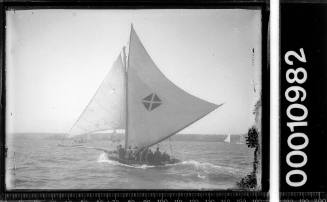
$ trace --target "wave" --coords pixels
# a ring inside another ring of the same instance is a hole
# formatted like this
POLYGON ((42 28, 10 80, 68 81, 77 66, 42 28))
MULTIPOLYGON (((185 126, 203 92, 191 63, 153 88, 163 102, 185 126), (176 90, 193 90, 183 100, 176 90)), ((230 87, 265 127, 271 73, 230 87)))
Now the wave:
POLYGON ((199 162, 195 160, 186 160, 188 161, 183 161, 177 164, 187 165, 191 165, 197 168, 214 168, 219 169, 223 167, 218 165, 217 165, 206 162, 199 162))
POLYGON ((201 162, 194 160, 189 160, 178 163, 175 167, 174 167, 176 171, 182 175, 182 176, 191 178, 194 180, 198 179, 199 180, 217 181, 221 182, 223 181, 227 181, 231 179, 235 179, 236 180, 245 175, 246 171, 236 168, 223 165, 218 165, 207 162, 201 162))
MULTIPOLYGON (((206 175, 218 174, 221 175, 221 174, 231 176, 237 176, 242 175, 246 172, 245 171, 235 168, 221 165, 217 165, 207 162, 201 162, 194 160, 189 160, 178 162, 178 163, 162 165, 157 166, 144 164, 138 165, 130 165, 121 163, 117 161, 108 159, 108 158, 105 152, 100 154, 97 160, 98 163, 104 163, 109 164, 115 166, 121 166, 125 167, 142 169, 159 168, 171 168, 175 170, 186 171, 186 170, 193 171, 196 173, 199 178, 204 179, 206 175)), ((190 172, 187 172, 183 174, 186 174, 190 172)))
POLYGON ((186 160, 188 161, 183 161, 179 163, 176 164, 179 165, 177 164, 184 165, 188 165, 193 166, 196 170, 207 171, 226 171, 231 174, 234 174, 238 172, 243 172, 239 169, 235 168, 226 166, 218 165, 213 164, 208 162, 201 162, 194 160, 186 160))
POLYGON ((107 153, 101 153, 97 160, 98 163, 105 163, 113 165, 126 167, 135 168, 139 168, 143 169, 157 167, 157 166, 148 165, 144 164, 140 165, 131 165, 120 163, 120 162, 108 159, 107 155, 105 154, 107 153))

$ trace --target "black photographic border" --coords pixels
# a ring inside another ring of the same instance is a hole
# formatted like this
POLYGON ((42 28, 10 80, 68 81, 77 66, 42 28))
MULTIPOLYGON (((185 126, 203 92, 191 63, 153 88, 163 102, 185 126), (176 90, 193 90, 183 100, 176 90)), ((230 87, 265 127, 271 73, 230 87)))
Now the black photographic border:
POLYGON ((319 0, 307 0, 303 1, 295 0, 281 0, 280 7, 280 45, 280 81, 279 79, 280 96, 279 100, 280 106, 279 112, 280 116, 280 137, 279 144, 280 158, 279 162, 280 168, 280 175, 279 180, 281 200, 297 200, 301 199, 309 201, 316 200, 327 200, 327 164, 326 157, 327 129, 326 122, 327 108, 326 104, 327 98, 326 90, 327 66, 327 61, 326 57, 327 53, 327 2, 319 0), (300 167, 295 168, 290 166, 286 161, 287 155, 291 152, 296 150, 290 148, 287 141, 290 135, 295 133, 303 133, 307 135, 308 139, 308 146, 300 150, 307 156, 307 163, 300 167), (292 133, 286 124, 289 122, 295 122, 286 113, 287 108, 293 103, 302 104, 307 108, 308 114, 304 121, 308 122, 306 127, 297 127, 292 133), (300 67, 304 68, 307 73, 307 78, 305 82, 301 84, 296 82, 292 83, 286 81, 286 72, 290 69, 296 69, 300 67), (285 93, 288 87, 301 86, 306 92, 306 100, 291 102, 286 99, 285 93), (295 170, 305 171, 307 178, 306 182, 300 186, 291 186, 286 181, 287 173, 295 170), (294 51, 298 54, 301 47, 306 58, 306 62, 304 63, 291 57, 289 58, 294 61, 294 65, 288 65, 285 61, 285 54, 289 51, 294 51))
POLYGON ((270 147, 270 87, 269 44, 269 1, 261 0, 234 0, 230 1, 226 0, 170 0, 166 1, 154 0, 141 0, 131 1, 125 0, 121 1, 117 0, 93 1, 87 0, 74 1, 54 0, 41 0, 35 1, 31 0, 15 1, 0 2, 0 24, 1 29, 0 40, 1 49, 0 53, 1 67, 1 88, 0 149, 0 199, 7 200, 82 200, 124 201, 133 200, 137 201, 150 200, 150 201, 165 200, 171 201, 178 200, 186 201, 195 200, 201 200, 211 202, 221 200, 231 200, 235 199, 248 200, 259 199, 264 200, 268 200, 269 183, 270 147), (5 129, 6 122, 5 118, 6 100, 6 77, 5 73, 6 69, 5 58, 5 25, 6 21, 5 11, 11 9, 21 10, 30 9, 177 9, 218 9, 227 8, 234 9, 238 8, 243 9, 256 9, 261 10, 262 22, 261 30, 262 36, 262 40, 261 44, 262 50, 262 67, 261 71, 262 91, 262 134, 261 153, 262 151, 261 163, 262 179, 260 191, 220 190, 138 190, 52 190, 6 190, 5 181, 5 148, 6 144, 5 129))

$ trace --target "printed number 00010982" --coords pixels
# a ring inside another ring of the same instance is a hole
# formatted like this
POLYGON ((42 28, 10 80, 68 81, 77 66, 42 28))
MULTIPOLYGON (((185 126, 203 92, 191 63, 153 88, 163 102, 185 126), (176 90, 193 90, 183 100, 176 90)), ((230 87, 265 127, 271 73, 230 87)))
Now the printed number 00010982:
MULTIPOLYGON (((306 69, 302 67, 299 67, 295 69, 290 68, 286 72, 286 79, 287 83, 292 85, 287 88, 285 92, 285 97, 289 104, 286 110, 287 117, 290 121, 286 123, 289 128, 291 133, 288 137, 287 142, 288 147, 292 150, 287 154, 286 159, 287 165, 292 168, 286 175, 286 181, 288 185, 294 187, 298 187, 302 186, 306 183, 307 179, 307 175, 301 168, 306 165, 308 159, 306 153, 302 151, 309 143, 309 139, 307 135, 300 130, 307 126, 307 122, 306 119, 308 115, 308 110, 306 106, 299 102, 304 102, 307 96, 305 88, 299 85, 306 83, 307 77, 307 73, 306 69), (296 162, 292 161, 292 156, 294 160, 295 156, 301 157, 302 160, 300 162, 296 162), (301 140, 301 144, 294 144, 295 139, 301 140), (298 180, 300 176, 300 180, 298 180)), ((295 57, 298 61, 302 63, 306 63, 306 59, 305 54, 302 47, 299 54, 294 51, 289 51, 286 53, 284 58, 286 63, 290 66, 294 66, 291 56, 295 57)))

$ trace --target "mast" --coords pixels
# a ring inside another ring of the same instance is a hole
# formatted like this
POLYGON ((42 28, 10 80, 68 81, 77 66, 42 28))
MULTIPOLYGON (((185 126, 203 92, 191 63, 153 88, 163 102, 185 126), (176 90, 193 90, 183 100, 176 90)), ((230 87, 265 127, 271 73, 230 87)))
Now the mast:
POLYGON ((131 27, 129 40, 128 53, 128 57, 126 58, 125 46, 123 50, 124 54, 125 64, 125 80, 126 92, 125 90, 126 96, 125 94, 126 99, 126 103, 125 122, 125 151, 127 151, 128 133, 128 69, 129 65, 130 51, 131 35, 132 35, 133 24, 131 24, 131 27))

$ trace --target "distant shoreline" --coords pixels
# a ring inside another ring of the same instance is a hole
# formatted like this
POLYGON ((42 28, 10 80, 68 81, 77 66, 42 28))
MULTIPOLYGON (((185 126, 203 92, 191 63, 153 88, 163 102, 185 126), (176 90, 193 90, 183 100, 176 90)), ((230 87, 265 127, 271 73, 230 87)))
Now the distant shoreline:
MULTIPOLYGON (((171 140, 176 141, 206 141, 219 142, 223 142, 227 135, 228 134, 177 134, 173 136, 172 135, 171 140)), ((66 135, 63 133, 11 133, 11 135, 18 136, 24 135, 29 136, 47 138, 59 139, 64 137, 66 135)), ((110 133, 98 133, 92 135, 92 138, 97 139, 113 139, 120 138, 124 135, 119 133, 118 134, 110 133)), ((238 138, 241 136, 245 137, 245 134, 231 134, 231 138, 238 138)))

